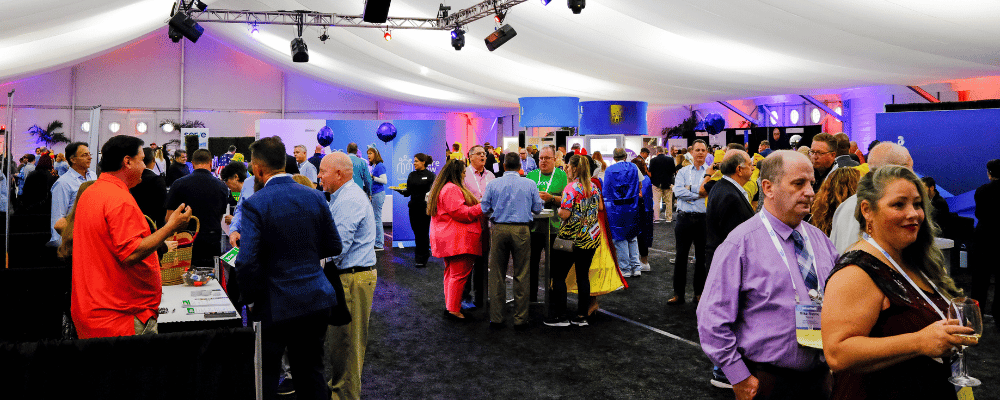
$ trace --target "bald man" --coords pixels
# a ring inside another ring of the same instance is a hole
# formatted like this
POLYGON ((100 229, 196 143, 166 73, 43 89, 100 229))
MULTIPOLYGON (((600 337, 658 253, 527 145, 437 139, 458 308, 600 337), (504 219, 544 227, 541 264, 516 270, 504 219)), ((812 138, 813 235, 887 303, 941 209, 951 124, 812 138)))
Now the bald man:
MULTIPOLYGON (((852 195, 843 202, 836 210, 833 218, 830 238, 836 246, 838 253, 843 253, 860 239, 860 225, 855 216, 857 205, 857 195, 852 195)), ((872 171, 883 166, 892 165, 904 166, 913 169, 913 161, 907 149, 894 143, 888 142, 882 142, 873 148, 868 156, 868 165, 872 171)))
POLYGON ((325 191, 331 194, 329 206, 341 241, 343 251, 337 256, 332 258, 333 266, 327 265, 326 269, 335 268, 340 280, 351 319, 349 325, 333 326, 327 332, 327 343, 333 377, 330 383, 334 399, 360 399, 361 375, 366 349, 369 320, 377 278, 375 267, 376 258, 374 249, 375 239, 374 213, 366 193, 357 184, 346 184, 354 181, 352 159, 344 153, 337 152, 326 156, 322 159, 318 175, 325 191))

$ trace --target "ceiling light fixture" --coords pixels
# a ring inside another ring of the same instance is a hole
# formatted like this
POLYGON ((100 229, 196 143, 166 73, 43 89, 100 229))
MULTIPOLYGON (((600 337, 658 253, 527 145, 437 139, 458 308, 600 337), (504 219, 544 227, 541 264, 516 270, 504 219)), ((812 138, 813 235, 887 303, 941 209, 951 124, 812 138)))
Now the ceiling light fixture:
POLYGON ((328 34, 328 28, 326 27, 324 27, 322 34, 318 37, 321 42, 325 44, 325 41, 331 38, 330 37, 328 34))
POLYGON ((138 122, 136 125, 136 130, 140 133, 146 133, 148 129, 148 125, 144 122, 138 122))
POLYGON ((541 2, 543 6, 547 6, 551 1, 552 0, 541 0, 541 2))
POLYGON ((258 38, 259 32, 256 21, 251 24, 250 34, 254 39, 258 38))
POLYGON ((495 22, 499 24, 499 23, 503 23, 504 20, 506 16, 507 12, 505 11, 495 9, 495 22))
POLYGON ((191 16, 187 14, 186 9, 190 9, 190 4, 184 8, 184 1, 182 0, 177 3, 175 3, 171 13, 171 17, 168 22, 168 36, 172 41, 176 43, 180 41, 182 37, 188 38, 192 43, 196 43, 199 37, 203 34, 204 30, 191 16))
POLYGON ((438 19, 442 19, 447 18, 452 7, 450 6, 446 6, 442 3, 440 3, 438 12, 437 13, 437 17, 438 19))
POLYGON ((309 61, 308 48, 302 36, 303 28, 303 22, 304 16, 300 13, 298 17, 297 29, 298 37, 292 40, 290 44, 293 62, 300 63, 304 63, 309 61))
POLYGON ((168 133, 173 132, 175 128, 173 124, 166 122, 161 125, 161 127, 162 131, 168 133))
POLYGON ((460 28, 462 27, 456 27, 451 33, 451 44, 455 49, 457 51, 461 50, 465 44, 465 31, 460 28))
POLYGON ((89 133, 90 131, 91 126, 90 122, 83 122, 81 125, 81 130, 86 133, 89 133))
POLYGON ((585 0, 568 0, 568 6, 574 14, 580 14, 583 9, 585 8, 586 2, 585 0))
POLYGON ((383 37, 386 42, 391 41, 392 39, 391 31, 387 28, 384 31, 383 37))
POLYGON ((485 39, 485 43, 488 50, 492 52, 518 34, 508 23, 495 31, 485 39))
POLYGON ((113 133, 117 133, 120 129, 120 124, 117 122, 111 122, 108 126, 109 130, 113 133))

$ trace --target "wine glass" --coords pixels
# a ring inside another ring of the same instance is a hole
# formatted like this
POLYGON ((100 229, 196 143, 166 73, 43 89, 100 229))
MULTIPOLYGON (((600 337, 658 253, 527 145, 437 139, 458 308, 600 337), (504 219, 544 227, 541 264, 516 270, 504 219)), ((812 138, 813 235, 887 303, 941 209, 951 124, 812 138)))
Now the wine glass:
MULTIPOLYGON (((957 334, 957 336, 975 338, 977 343, 983 332, 983 326, 981 314, 978 301, 965 297, 956 297, 950 304, 948 312, 948 318, 958 320, 960 326, 972 328, 974 332, 967 334, 957 334)), ((966 346, 961 346, 958 351, 959 363, 958 372, 948 379, 954 385, 963 387, 980 385, 981 381, 975 378, 968 376, 963 351, 966 346)))

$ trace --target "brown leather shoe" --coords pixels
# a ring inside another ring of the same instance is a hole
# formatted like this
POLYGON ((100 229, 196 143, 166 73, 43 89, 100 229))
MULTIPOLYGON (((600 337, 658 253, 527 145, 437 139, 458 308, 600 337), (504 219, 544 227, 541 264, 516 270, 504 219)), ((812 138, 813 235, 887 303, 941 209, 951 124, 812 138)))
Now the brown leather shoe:
POLYGON ((670 298, 667 302, 668 305, 680 305, 685 303, 683 302, 685 302, 683 298, 675 295, 674 297, 670 298))

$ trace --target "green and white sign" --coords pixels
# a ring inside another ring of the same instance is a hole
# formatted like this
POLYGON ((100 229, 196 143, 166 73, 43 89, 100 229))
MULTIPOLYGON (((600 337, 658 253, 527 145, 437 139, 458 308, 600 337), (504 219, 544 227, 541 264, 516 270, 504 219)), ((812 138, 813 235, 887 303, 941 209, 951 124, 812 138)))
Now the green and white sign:
POLYGON ((235 260, 239 252, 239 248, 234 247, 220 258, 220 259, 230 265, 234 266, 235 260))

